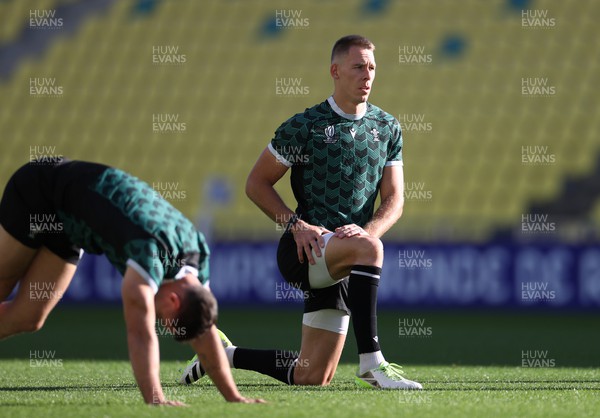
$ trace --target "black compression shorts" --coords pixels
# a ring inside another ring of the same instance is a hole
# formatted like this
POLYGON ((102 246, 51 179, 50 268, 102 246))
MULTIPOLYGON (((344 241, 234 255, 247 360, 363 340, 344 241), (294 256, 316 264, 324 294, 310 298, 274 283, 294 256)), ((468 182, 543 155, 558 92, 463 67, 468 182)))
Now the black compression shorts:
POLYGON ((77 264, 80 257, 80 249, 73 244, 64 231, 63 225, 55 211, 51 195, 52 191, 48 185, 52 169, 52 164, 40 164, 28 163, 17 170, 9 180, 5 188, 0 205, 0 225, 13 237, 25 246, 36 249, 44 246, 64 260, 73 264, 77 264))
POLYGON ((284 233, 280 240, 277 253, 277 259, 279 270, 286 281, 291 285, 304 291, 307 296, 304 300, 304 313, 313 312, 324 309, 335 309, 344 311, 349 315, 351 310, 347 307, 348 293, 348 279, 345 279, 329 287, 318 289, 311 289, 308 276, 309 270, 309 264, 305 254, 304 259, 304 263, 299 263, 296 244, 291 233, 284 233))

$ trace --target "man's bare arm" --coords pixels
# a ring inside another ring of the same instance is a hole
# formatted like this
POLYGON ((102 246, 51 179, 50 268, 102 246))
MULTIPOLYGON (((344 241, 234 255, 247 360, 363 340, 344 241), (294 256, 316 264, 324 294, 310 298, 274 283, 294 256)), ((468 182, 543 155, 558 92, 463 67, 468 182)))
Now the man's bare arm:
POLYGON ((154 294, 151 288, 135 270, 128 268, 125 273, 122 285, 122 293, 124 313, 126 325, 129 355, 135 379, 142 394, 144 402, 148 404, 182 406, 184 403, 166 400, 161 386, 159 374, 160 364, 158 339, 155 330, 155 319, 154 294))
MULTIPOLYGON (((276 159, 274 155, 267 148, 263 151, 248 177, 246 184, 246 194, 272 220, 285 226, 287 222, 295 213, 283 201, 274 188, 275 183, 284 175, 288 168, 276 159)), ((322 256, 321 249, 325 246, 321 234, 329 231, 322 227, 311 225, 299 219, 292 230, 297 246, 298 260, 303 263, 305 252, 310 264, 315 264, 312 252, 313 250, 318 258, 322 256)))
POLYGON ((288 208, 273 186, 278 182, 288 169, 285 165, 277 161, 274 155, 265 147, 247 178, 246 187, 246 194, 270 219, 285 226, 288 220, 294 215, 294 211, 288 208))
POLYGON ((381 204, 375 212, 371 220, 364 226, 364 230, 370 235, 379 238, 393 226, 402 215, 404 202, 404 186, 403 165, 385 166, 380 187, 381 204))

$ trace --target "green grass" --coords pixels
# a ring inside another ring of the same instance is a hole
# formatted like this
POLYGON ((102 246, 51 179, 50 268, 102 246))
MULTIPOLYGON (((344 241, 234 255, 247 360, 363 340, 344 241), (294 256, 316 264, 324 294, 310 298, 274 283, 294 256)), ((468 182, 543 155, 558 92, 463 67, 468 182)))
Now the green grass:
POLYGON ((186 387, 172 383, 178 376, 177 369, 183 366, 184 362, 163 362, 162 378, 166 394, 172 399, 183 401, 189 405, 189 410, 182 411, 176 408, 154 408, 143 405, 137 389, 132 380, 129 364, 124 361, 90 361, 64 360, 61 367, 31 367, 26 360, 2 360, 0 364, 2 372, 0 391, 0 416, 15 417, 166 417, 183 415, 213 417, 340 417, 390 417, 394 416, 443 417, 481 417, 502 416, 513 417, 596 416, 600 408, 598 370, 569 368, 539 369, 525 369, 516 367, 442 366, 422 366, 405 368, 411 377, 420 379, 426 388, 423 392, 381 391, 357 388, 351 380, 355 365, 341 365, 332 385, 325 388, 289 387, 261 375, 243 371, 233 371, 241 391, 248 396, 266 398, 268 405, 235 405, 225 403, 209 380, 205 378, 198 384, 186 387))
MULTIPOLYGON (((186 402, 191 407, 183 411, 176 408, 152 408, 144 405, 133 380, 127 354, 122 314, 119 309, 83 309, 60 307, 50 316, 43 330, 34 334, 19 336, 0 342, 0 417, 144 417, 148 416, 265 417, 325 417, 334 418, 411 416, 418 417, 481 417, 504 416, 509 417, 598 416, 600 405, 600 340, 597 330, 598 314, 564 314, 476 312, 381 312, 379 316, 381 342, 388 360, 403 364, 408 377, 422 382, 426 390, 419 392, 378 391, 356 388, 352 378, 356 367, 356 350, 351 331, 334 383, 328 388, 289 387, 267 377, 251 372, 234 370, 234 375, 242 392, 247 396, 261 397, 269 401, 268 405, 234 405, 225 403, 208 378, 188 388, 174 383, 191 353, 190 348, 161 337, 162 379, 165 391, 170 398, 186 402), (399 336, 398 320, 402 318, 424 319, 426 326, 431 327, 431 335, 426 338, 399 336), (557 367, 543 368, 522 368, 522 350, 544 350, 557 367), (31 351, 52 351, 61 364, 32 367, 29 358, 31 351)), ((299 349, 300 313, 295 311, 234 310, 225 308, 221 311, 220 326, 237 345, 249 347, 299 349)))

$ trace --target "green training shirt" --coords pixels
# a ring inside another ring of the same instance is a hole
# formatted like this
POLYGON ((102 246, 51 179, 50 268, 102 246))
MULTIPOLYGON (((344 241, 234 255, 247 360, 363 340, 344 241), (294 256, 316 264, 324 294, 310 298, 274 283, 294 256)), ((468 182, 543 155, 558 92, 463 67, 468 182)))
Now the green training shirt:
POLYGON ((367 102, 365 114, 353 115, 344 113, 336 104, 332 96, 325 101, 296 115, 280 125, 268 147, 277 160, 291 169, 291 185, 298 204, 296 211, 300 218, 310 224, 323 226, 331 231, 340 226, 353 223, 363 227, 372 217, 383 171, 386 166, 402 165, 402 135, 399 122, 388 113, 367 102))
POLYGON ((69 161, 49 169, 49 182, 54 191, 52 195, 55 209, 64 226, 64 231, 74 245, 91 254, 105 254, 109 261, 123 274, 128 266, 132 267, 148 282, 156 293, 163 280, 178 278, 188 272, 196 275, 204 285, 209 281, 209 250, 204 237, 185 216, 146 183, 123 171, 99 164, 77 161, 69 161))

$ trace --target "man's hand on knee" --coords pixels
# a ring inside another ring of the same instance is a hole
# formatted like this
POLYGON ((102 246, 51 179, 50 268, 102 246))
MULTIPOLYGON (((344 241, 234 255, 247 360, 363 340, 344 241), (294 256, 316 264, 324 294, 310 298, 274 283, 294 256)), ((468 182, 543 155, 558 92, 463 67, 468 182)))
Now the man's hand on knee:
POLYGON ((325 244, 322 234, 332 232, 323 227, 311 225, 299 219, 291 230, 294 236, 294 239, 296 243, 298 256, 298 260, 302 263, 304 262, 304 253, 305 253, 310 264, 314 265, 316 262, 313 256, 312 250, 317 257, 321 257, 322 253, 321 248, 324 248, 325 244))
POLYGON ((355 236, 368 236, 369 234, 361 227, 355 224, 348 224, 335 229, 335 236, 341 239, 350 237, 355 236))

